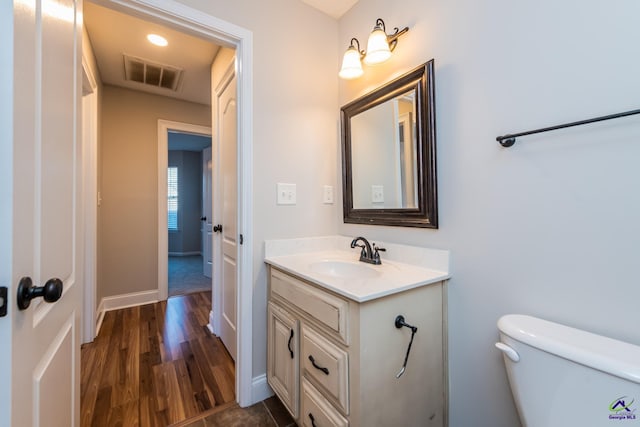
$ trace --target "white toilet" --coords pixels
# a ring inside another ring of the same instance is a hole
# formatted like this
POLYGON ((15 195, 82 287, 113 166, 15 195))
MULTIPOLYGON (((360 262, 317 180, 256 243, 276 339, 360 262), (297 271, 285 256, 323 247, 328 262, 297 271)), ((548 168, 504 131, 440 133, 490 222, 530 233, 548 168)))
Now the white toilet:
POLYGON ((630 344, 525 315, 505 315, 499 319, 500 341, 496 345, 503 353, 510 384, 523 427, 571 427, 640 426, 640 347, 630 344))

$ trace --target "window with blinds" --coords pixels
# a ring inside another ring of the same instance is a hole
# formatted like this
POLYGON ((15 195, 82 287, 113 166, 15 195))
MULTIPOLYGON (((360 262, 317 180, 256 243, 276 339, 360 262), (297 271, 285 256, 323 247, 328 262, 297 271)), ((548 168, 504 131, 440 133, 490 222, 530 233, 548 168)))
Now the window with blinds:
POLYGON ((178 167, 168 167, 168 230, 178 230, 178 167))

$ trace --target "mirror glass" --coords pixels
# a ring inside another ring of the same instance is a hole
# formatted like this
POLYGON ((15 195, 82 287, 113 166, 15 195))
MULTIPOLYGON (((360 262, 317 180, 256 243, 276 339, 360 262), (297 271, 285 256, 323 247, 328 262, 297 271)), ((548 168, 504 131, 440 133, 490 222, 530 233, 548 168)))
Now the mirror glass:
POLYGON ((433 60, 427 63, 372 92, 342 107, 343 175, 344 215, 345 222, 437 228, 437 212, 435 158, 435 120, 433 90, 433 60))
POLYGON ((418 195, 416 159, 417 149, 415 134, 415 100, 414 91, 410 90, 351 117, 351 157, 353 196, 353 207, 357 209, 388 208, 416 208, 418 195))

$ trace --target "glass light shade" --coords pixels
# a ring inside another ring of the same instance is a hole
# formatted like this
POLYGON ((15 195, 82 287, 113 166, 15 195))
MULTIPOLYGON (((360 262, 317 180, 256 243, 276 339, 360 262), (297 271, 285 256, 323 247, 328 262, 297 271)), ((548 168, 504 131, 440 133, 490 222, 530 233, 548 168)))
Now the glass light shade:
POLYGON ((390 58, 391 54, 386 34, 380 27, 376 27, 369 36, 366 55, 364 59, 365 63, 369 65, 379 64, 390 58))
POLYGON ((339 73, 339 76, 344 79, 353 79, 359 77, 363 75, 363 71, 361 61, 361 55, 355 47, 351 46, 347 50, 344 55, 341 69, 339 73))

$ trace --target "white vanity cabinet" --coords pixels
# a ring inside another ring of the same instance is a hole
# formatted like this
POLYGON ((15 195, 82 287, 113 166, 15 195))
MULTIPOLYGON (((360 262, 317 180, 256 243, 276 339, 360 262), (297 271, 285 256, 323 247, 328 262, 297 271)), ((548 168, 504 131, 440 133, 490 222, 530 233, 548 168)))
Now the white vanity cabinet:
POLYGON ((447 422, 445 403, 446 383, 446 338, 444 321, 446 302, 443 280, 362 302, 358 302, 270 265, 269 269, 268 318, 268 357, 267 374, 268 382, 300 426, 316 427, 425 426, 445 426, 447 422), (395 320, 398 315, 404 316, 406 323, 417 327, 406 369, 401 378, 395 378, 403 364, 412 332, 408 327, 396 328, 395 320))

